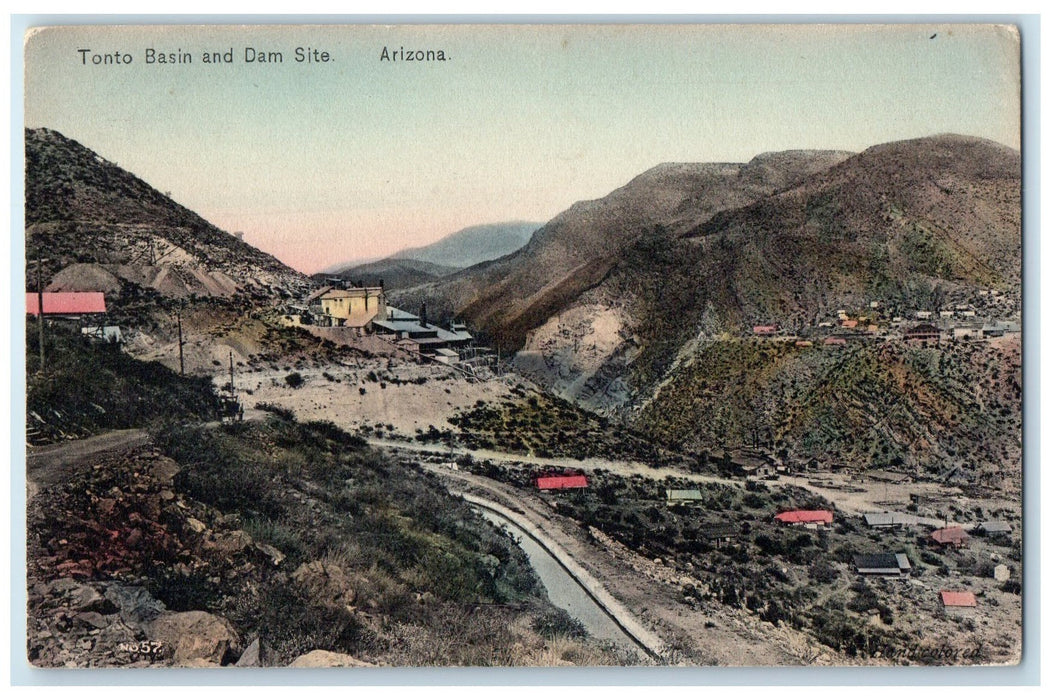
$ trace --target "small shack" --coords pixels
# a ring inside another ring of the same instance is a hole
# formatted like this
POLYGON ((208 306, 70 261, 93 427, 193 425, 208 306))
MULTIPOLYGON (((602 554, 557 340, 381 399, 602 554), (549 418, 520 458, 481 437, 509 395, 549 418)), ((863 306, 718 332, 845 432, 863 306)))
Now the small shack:
POLYGON ((587 488, 588 484, 586 475, 578 473, 563 473, 559 474, 553 473, 546 473, 537 477, 535 481, 537 488, 542 491, 587 488))
POLYGON ((776 520, 787 525, 803 525, 809 528, 814 528, 832 525, 833 519, 833 512, 826 510, 794 510, 780 513, 774 516, 776 520))
POLYGON ((102 342, 113 344, 119 344, 123 342, 123 338, 119 326, 107 326, 102 325, 98 326, 87 326, 81 328, 81 333, 95 340, 102 342))
POLYGON ((931 538, 939 547, 954 547, 958 548, 964 546, 969 538, 969 536, 962 527, 954 526, 936 530, 931 533, 931 538))
POLYGON ((965 591, 940 591, 942 602, 944 607, 951 608, 975 608, 977 605, 977 601, 973 592, 965 591))
POLYGON ((880 512, 878 513, 868 513, 864 514, 866 525, 875 529, 896 529, 904 526, 916 524, 917 517, 908 514, 897 512, 880 512))
POLYGON ((702 495, 699 489, 665 489, 667 505, 672 505, 696 502, 702 500, 702 495))
POLYGON ((698 533, 699 537, 717 544, 728 543, 740 534, 738 527, 732 523, 728 522, 721 522, 698 525, 698 533))
POLYGON ((991 536, 1006 536, 1011 534, 1012 528, 1009 523, 1002 521, 987 521, 977 524, 973 530, 977 534, 991 536))
POLYGON ((857 554, 854 559, 857 572, 861 575, 873 575, 906 578, 911 574, 911 565, 906 554, 902 553, 857 554))

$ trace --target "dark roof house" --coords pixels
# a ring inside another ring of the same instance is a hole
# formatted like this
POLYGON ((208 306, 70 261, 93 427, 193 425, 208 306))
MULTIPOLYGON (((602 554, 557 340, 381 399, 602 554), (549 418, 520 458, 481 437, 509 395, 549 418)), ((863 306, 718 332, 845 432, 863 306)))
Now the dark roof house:
POLYGON ((911 564, 904 553, 857 554, 854 558, 855 564, 859 574, 866 575, 876 575, 906 577, 911 573, 911 564))

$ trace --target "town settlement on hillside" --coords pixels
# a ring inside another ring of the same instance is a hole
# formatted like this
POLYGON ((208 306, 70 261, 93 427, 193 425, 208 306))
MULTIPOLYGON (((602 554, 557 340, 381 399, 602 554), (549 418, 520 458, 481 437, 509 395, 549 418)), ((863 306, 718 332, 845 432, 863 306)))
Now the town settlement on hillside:
POLYGON ((427 315, 426 303, 422 304, 418 315, 388 305, 383 284, 373 287, 349 283, 339 278, 332 278, 327 285, 308 295, 302 302, 288 305, 281 319, 285 325, 301 328, 319 337, 341 344, 353 344, 354 339, 373 334, 422 359, 457 367, 470 374, 482 367, 489 366, 491 358, 488 349, 476 346, 472 335, 462 323, 452 322, 446 328, 432 322, 427 315))
POLYGON ((945 341, 986 340, 1022 332, 1018 319, 1019 303, 1012 295, 985 288, 969 303, 957 304, 948 308, 904 310, 887 306, 879 300, 870 301, 867 308, 851 310, 839 309, 835 312, 836 318, 823 320, 814 325, 804 325, 791 330, 776 323, 763 322, 752 326, 750 337, 775 341, 792 342, 799 347, 808 347, 819 341, 826 346, 841 346, 851 342, 867 342, 891 340, 902 340, 914 344, 938 344, 945 341))

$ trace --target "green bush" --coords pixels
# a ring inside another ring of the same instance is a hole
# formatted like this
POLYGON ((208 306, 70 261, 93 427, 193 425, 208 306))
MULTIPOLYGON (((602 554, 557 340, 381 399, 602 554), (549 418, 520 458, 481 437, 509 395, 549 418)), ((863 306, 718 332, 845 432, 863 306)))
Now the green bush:
POLYGON ((559 636, 564 636, 574 638, 582 638, 588 636, 584 625, 563 609, 556 608, 551 611, 537 617, 532 624, 533 631, 549 639, 559 636))

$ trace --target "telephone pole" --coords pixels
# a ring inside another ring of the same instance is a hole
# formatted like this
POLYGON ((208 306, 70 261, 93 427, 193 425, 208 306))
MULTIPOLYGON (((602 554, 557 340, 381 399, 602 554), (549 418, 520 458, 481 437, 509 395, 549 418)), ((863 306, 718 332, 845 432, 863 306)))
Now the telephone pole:
POLYGON ((36 260, 38 315, 39 362, 40 362, 38 371, 43 374, 45 366, 44 327, 44 312, 43 295, 42 272, 42 261, 38 251, 36 260))
POLYGON ((184 366, 183 343, 183 338, 181 320, 181 310, 177 309, 178 340, 179 348, 179 353, 180 375, 184 375, 184 366))

